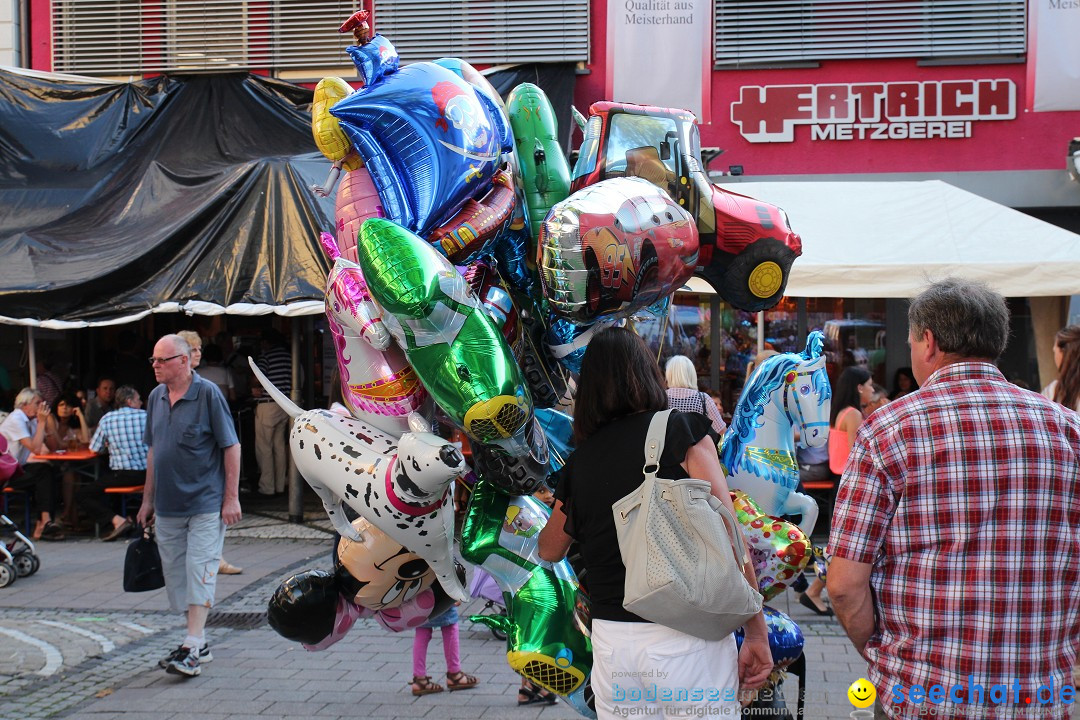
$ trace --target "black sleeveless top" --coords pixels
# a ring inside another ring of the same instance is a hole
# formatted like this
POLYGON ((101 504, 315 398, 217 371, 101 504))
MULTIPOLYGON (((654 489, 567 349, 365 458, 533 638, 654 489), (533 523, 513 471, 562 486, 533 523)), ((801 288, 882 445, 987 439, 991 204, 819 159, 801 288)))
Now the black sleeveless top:
MULTIPOLYGON (((645 463, 644 444, 653 412, 643 412, 617 419, 602 428, 575 450, 562 470, 554 495, 562 504, 566 516, 565 531, 580 544, 594 619, 628 622, 648 622, 622 608, 626 569, 622 562, 611 506, 643 483, 642 469, 645 463)), ((708 418, 696 413, 671 412, 658 475, 663 478, 678 479, 689 477, 680 465, 684 460, 688 449, 708 435, 715 443, 718 439, 708 418)))

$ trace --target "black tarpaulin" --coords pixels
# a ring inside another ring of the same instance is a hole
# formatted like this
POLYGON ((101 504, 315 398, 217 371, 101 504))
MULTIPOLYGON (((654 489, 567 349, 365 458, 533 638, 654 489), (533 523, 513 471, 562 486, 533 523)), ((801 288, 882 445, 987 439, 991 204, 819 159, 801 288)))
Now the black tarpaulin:
POLYGON ((71 327, 129 321, 155 311, 293 315, 319 312, 329 264, 318 245, 318 232, 333 229, 333 199, 318 199, 307 186, 324 181, 330 164, 315 148, 310 129, 311 90, 247 74, 157 77, 124 84, 0 68, 0 322, 71 327))

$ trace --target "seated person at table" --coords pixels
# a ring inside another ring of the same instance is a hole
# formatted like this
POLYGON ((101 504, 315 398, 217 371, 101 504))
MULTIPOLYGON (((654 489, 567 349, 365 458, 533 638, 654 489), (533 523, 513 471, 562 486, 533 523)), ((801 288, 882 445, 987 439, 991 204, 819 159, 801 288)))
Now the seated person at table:
POLYGON ((0 432, 8 440, 9 449, 20 465, 22 472, 8 481, 7 486, 15 490, 32 493, 41 516, 32 533, 33 539, 62 540, 64 536, 60 526, 51 520, 54 498, 55 470, 48 462, 30 461, 31 454, 44 454, 59 446, 57 437, 48 435, 49 409, 36 389, 27 387, 20 391, 15 400, 15 409, 0 425, 0 432))
MULTIPOLYGON (((72 451, 86 447, 89 443, 90 435, 87 423, 80 404, 74 393, 64 393, 60 397, 49 420, 50 426, 46 432, 54 431, 59 440, 59 450, 72 451)), ((73 529, 77 525, 78 517, 74 500, 77 474, 69 468, 63 471, 61 485, 61 500, 64 508, 61 521, 65 525, 73 529)))
POLYGON ((112 529, 101 538, 106 542, 115 540, 132 528, 132 521, 115 513, 109 503, 104 490, 111 487, 142 486, 145 482, 148 446, 142 442, 146 421, 146 411, 141 408, 142 402, 137 390, 130 386, 123 386, 116 390, 117 409, 108 413, 102 418, 90 444, 90 449, 99 454, 108 448, 110 472, 98 481, 78 491, 78 504, 91 513, 98 524, 111 523, 112 529))
POLYGON ((59 449, 74 450, 80 446, 85 447, 89 444, 90 436, 87 422, 79 402, 73 393, 65 393, 59 399, 49 419, 49 423, 59 439, 59 449))
POLYGON ((87 424, 92 430, 96 428, 103 416, 116 408, 115 399, 116 385, 113 379, 106 377, 101 377, 97 384, 94 397, 87 401, 85 413, 87 424))

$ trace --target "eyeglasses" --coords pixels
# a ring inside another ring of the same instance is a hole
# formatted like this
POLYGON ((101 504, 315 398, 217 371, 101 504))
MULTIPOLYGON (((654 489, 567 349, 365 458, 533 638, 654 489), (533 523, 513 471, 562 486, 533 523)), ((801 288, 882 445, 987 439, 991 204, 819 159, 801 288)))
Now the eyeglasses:
POLYGON ((148 358, 150 364, 153 365, 161 364, 162 365, 171 360, 184 356, 184 354, 177 354, 169 357, 163 358, 152 357, 148 358))

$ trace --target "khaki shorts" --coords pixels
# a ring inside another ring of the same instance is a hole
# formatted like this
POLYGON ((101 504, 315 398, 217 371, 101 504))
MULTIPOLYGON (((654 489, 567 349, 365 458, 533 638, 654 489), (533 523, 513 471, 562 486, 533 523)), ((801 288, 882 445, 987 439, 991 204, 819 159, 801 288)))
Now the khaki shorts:
POLYGON ((189 605, 201 605, 209 608, 213 606, 217 575, 225 536, 225 525, 219 512, 180 517, 170 517, 156 516, 154 526, 171 609, 177 612, 186 611, 189 605))

